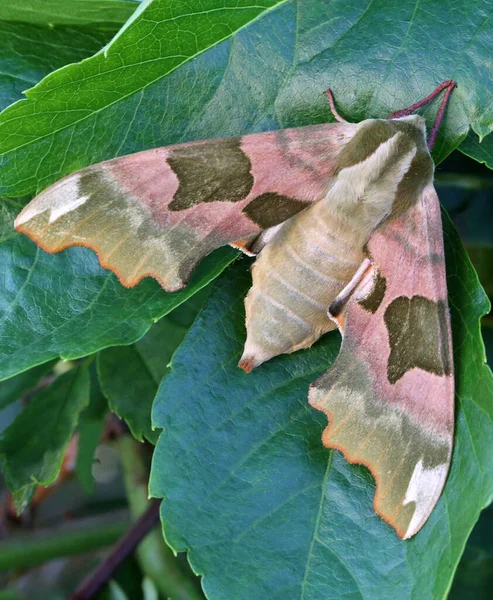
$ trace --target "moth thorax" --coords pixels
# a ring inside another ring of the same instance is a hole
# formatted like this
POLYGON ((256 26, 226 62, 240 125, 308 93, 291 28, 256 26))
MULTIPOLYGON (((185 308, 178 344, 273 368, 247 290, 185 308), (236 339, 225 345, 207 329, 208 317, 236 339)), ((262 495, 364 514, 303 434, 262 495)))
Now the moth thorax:
POLYGON ((327 195, 327 204, 337 208, 338 215, 369 235, 379 224, 393 213, 396 205, 407 209, 417 198, 432 175, 433 165, 426 146, 425 134, 422 121, 406 120, 370 120, 362 122, 357 133, 344 149, 339 158, 339 171, 333 185, 327 195))

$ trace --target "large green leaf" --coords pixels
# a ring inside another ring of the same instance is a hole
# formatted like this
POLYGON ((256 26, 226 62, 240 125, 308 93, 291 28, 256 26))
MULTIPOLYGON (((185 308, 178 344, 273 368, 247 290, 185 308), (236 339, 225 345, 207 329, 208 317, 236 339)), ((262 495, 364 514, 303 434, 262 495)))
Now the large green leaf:
POLYGON ((172 310, 218 275, 238 254, 230 248, 224 248, 206 258, 196 270, 188 287, 176 293, 165 293, 155 281, 148 279, 135 288, 129 290, 122 287, 114 275, 100 268, 92 252, 82 248, 74 248, 55 256, 49 256, 38 248, 24 236, 15 233, 12 226, 14 216, 19 209, 19 200, 4 200, 0 210, 0 280, 3 284, 0 290, 0 380, 59 356, 68 359, 79 358, 111 345, 131 343, 143 336, 153 322, 172 310))
POLYGON ((108 399, 111 410, 126 421, 134 437, 140 441, 145 438, 153 443, 157 440, 159 433, 151 428, 151 409, 160 381, 169 370, 168 365, 174 352, 181 342, 210 291, 207 287, 196 294, 151 327, 145 336, 133 345, 108 348, 98 354, 98 368, 100 383, 104 393, 108 399))
POLYGON ((15 21, 38 24, 63 25, 88 25, 99 26, 103 24, 115 27, 121 26, 132 14, 136 8, 136 4, 121 0, 2 0, 0 7, 0 20, 9 21, 15 21))
POLYGON ((89 404, 90 390, 90 382, 87 364, 59 376, 52 385, 39 393, 9 427, 4 431, 0 441, 0 457, 3 462, 3 471, 7 485, 12 492, 15 503, 20 511, 26 507, 38 485, 47 486, 54 482, 60 470, 65 451, 77 425, 80 413, 89 404))
POLYGON ((491 593, 493 582, 493 506, 483 512, 469 539, 463 556, 459 564, 449 596, 447 600, 491 600, 491 593))
POLYGON ((254 4, 247 0, 206 0, 198 4, 189 0, 153 0, 105 50, 89 60, 54 73, 27 92, 27 99, 5 111, 0 119, 1 194, 23 196, 86 164, 146 147, 179 141, 322 121, 330 117, 322 91, 331 84, 343 113, 354 121, 367 116, 383 116, 428 94, 440 81, 454 77, 460 82, 450 106, 447 122, 447 141, 439 144, 436 156, 443 156, 466 136, 469 121, 477 134, 486 135, 493 127, 493 109, 489 103, 493 82, 485 74, 493 28, 489 20, 490 3, 478 0, 445 11, 439 1, 419 8, 413 0, 330 2, 319 0, 263 0, 254 4), (430 51, 428 44, 431 39, 442 39, 441 46, 430 51))
POLYGON ((45 363, 22 373, 5 381, 0 381, 0 410, 1 410, 10 404, 20 399, 23 395, 34 387, 44 375, 50 371, 53 365, 52 363, 45 363))
POLYGON ((493 135, 487 137, 480 142, 476 136, 470 133, 460 147, 460 150, 465 154, 484 164, 491 169, 493 169, 493 135))
MULTIPOLYGON (((54 72, 27 93, 27 98, 11 106, 0 115, 0 191, 18 196, 36 191, 64 175, 90 163, 150 147, 187 140, 230 135, 324 121, 330 118, 323 90, 331 84, 342 112, 350 119, 384 115, 429 93, 438 82, 453 76, 460 81, 448 110, 443 137, 438 142, 437 160, 453 149, 466 134, 469 118, 476 131, 484 133, 490 126, 488 95, 490 79, 482 76, 491 28, 485 16, 489 5, 483 0, 467 6, 467 19, 459 6, 450 14, 435 3, 416 8, 411 0, 334 2, 281 0, 205 0, 199 4, 190 0, 158 0, 143 4, 118 36, 96 56, 54 72), (429 53, 424 40, 442 37, 444 41, 438 50, 429 53)), ((133 290, 122 290, 113 278, 102 276, 92 252, 72 249, 52 257, 37 250, 33 245, 15 238, 2 245, 2 267, 10 285, 0 301, 9 311, 0 334, 3 340, 11 340, 13 330, 20 329, 19 342, 1 346, 8 360, 1 363, 0 378, 59 354, 70 357, 133 341, 145 333, 151 321, 169 311, 167 296, 148 280, 133 290), (31 329, 27 354, 18 362, 28 323, 31 329)), ((221 271, 212 258, 203 278, 209 280, 221 271)))
POLYGON ((204 577, 204 587, 210 600, 262 598, 320 600, 361 597, 367 600, 444 599, 468 535, 482 509, 493 498, 493 376, 484 363, 484 349, 479 330, 479 318, 490 307, 451 223, 445 218, 447 267, 454 340, 457 393, 457 429, 452 467, 444 493, 424 529, 408 542, 400 541, 393 530, 373 513, 374 482, 364 467, 350 466, 339 453, 324 449, 319 438, 326 419, 307 405, 307 385, 329 366, 338 352, 339 334, 329 334, 309 350, 271 360, 247 376, 236 367, 244 338, 243 296, 250 282, 243 264, 227 272, 213 292, 208 303, 173 358, 172 371, 163 381, 154 404, 154 425, 163 428, 154 456, 150 493, 163 498, 162 519, 167 540, 176 551, 188 550, 192 567, 204 577))
POLYGON ((62 27, 51 28, 19 23, 2 22, 1 15, 3 4, 0 5, 0 110, 4 108, 21 97, 21 93, 36 83, 50 72, 71 62, 80 60, 87 57, 100 50, 103 45, 108 42, 114 32, 108 31, 90 30, 86 28, 62 27))
POLYGON ((263 0, 253 3, 249 0, 204 0, 199 4, 190 0, 155 0, 147 4, 140 13, 105 50, 90 59, 55 72, 26 93, 27 99, 7 109, 0 118, 0 189, 7 195, 23 195, 34 191, 66 173, 97 160, 155 145, 157 138, 169 137, 177 112, 182 114, 178 126, 185 127, 191 112, 197 116, 203 109, 203 103, 217 89, 228 61, 228 47, 218 48, 218 44, 276 5, 287 0, 263 0), (217 50, 203 56, 198 64, 190 62, 210 48, 217 50), (181 66, 179 79, 172 84, 172 74, 181 66), (204 84, 208 93, 203 97, 204 84), (40 151, 44 157, 40 165, 40 151), (165 125, 160 125, 166 115, 165 125))

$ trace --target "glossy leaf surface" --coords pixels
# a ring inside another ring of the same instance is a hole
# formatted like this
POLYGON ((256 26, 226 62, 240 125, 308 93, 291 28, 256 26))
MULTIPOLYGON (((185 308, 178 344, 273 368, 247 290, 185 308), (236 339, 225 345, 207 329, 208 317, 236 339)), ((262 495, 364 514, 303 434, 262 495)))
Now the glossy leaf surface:
POLYGON ((442 497, 423 530, 408 542, 399 541, 394 531, 375 515, 372 505, 374 482, 364 467, 350 466, 339 453, 324 450, 319 441, 325 420, 306 404, 308 385, 333 362, 339 348, 338 334, 329 334, 309 350, 271 360, 247 376, 236 367, 243 340, 243 294, 250 280, 242 264, 224 275, 173 360, 173 370, 162 383, 154 407, 154 425, 164 429, 157 446, 152 470, 151 493, 163 497, 162 518, 166 538, 176 551, 188 550, 192 567, 204 577, 204 588, 211 599, 271 598, 324 600, 348 597, 371 599, 444 598, 468 535, 482 509, 493 498, 493 456, 490 449, 493 432, 493 377, 485 363, 478 319, 490 307, 450 222, 445 218, 446 252, 455 355, 457 394, 457 431, 451 471, 442 497))

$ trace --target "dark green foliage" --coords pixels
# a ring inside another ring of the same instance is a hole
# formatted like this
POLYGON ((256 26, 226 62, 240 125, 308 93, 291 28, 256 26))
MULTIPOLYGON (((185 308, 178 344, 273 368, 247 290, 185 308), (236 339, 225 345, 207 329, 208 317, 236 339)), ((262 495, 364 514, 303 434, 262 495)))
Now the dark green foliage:
POLYGON ((454 344, 457 392, 457 433, 451 472, 444 493, 424 529, 408 542, 399 541, 394 531, 373 513, 374 483, 365 468, 350 466, 339 453, 323 449, 319 440, 325 419, 306 404, 308 384, 329 367, 339 350, 339 334, 329 334, 309 350, 271 360, 248 376, 236 367, 244 339, 243 296, 251 281, 242 263, 223 275, 187 338, 173 358, 172 372, 162 383, 154 404, 153 423, 164 430, 155 451, 150 492, 164 499, 161 513, 168 542, 178 551, 188 550, 192 566, 204 578, 204 587, 210 598, 309 598, 313 600, 348 597, 376 599, 442 598, 449 586, 468 535, 482 509, 493 495, 493 456, 490 449, 493 436, 493 378, 485 363, 477 319, 490 307, 450 221, 445 218, 446 252, 454 344))
MULTIPOLYGON (((325 418, 307 406, 307 386, 333 362, 339 347, 338 333, 327 335, 311 349, 272 360, 247 376, 236 367, 244 338, 243 298, 249 284, 248 262, 243 260, 222 275, 194 325, 189 328, 209 291, 208 286, 238 255, 225 248, 204 259, 185 290, 169 295, 148 278, 133 289, 124 289, 113 275, 100 268, 93 252, 78 247, 50 256, 13 230, 12 221, 30 196, 64 175, 95 162, 160 145, 325 122, 331 119, 323 90, 332 87, 340 113, 350 121, 386 115, 427 95, 440 82, 454 77, 458 81, 433 155, 437 164, 455 149, 493 168, 493 85, 489 66, 493 36, 490 4, 486 1, 418 4, 411 0, 372 1, 278 0, 156 0, 140 4, 115 0, 2 0, 0 11, 0 109, 12 105, 0 114, 0 195, 0 215, 0 381, 0 409, 16 401, 51 371, 53 358, 77 360, 67 373, 46 382, 0 439, 5 479, 21 509, 27 505, 37 484, 50 484, 57 476, 66 446, 76 430, 80 439, 76 472, 86 491, 93 488, 92 463, 110 409, 123 418, 135 438, 155 442, 162 428, 153 463, 151 493, 165 498, 162 513, 167 541, 177 550, 189 550, 192 567, 202 575, 209 600, 236 599, 319 600, 349 598, 369 600, 444 599, 468 536, 482 508, 493 499, 493 382, 485 362, 478 321, 489 306, 454 229, 446 219, 447 262, 457 381, 457 429, 452 471, 440 503, 422 532, 405 543, 373 513, 374 481, 363 467, 349 466, 338 453, 325 450, 319 441, 325 418), (150 406, 159 387, 151 425, 150 406)), ((449 598, 487 598, 491 583, 492 555, 484 540, 490 522, 486 511, 465 554, 449 598)), ((483 211, 464 227, 462 199, 449 204, 471 255, 491 294, 492 245, 483 211)), ((137 569, 124 593, 137 598, 142 588, 137 569)), ((430 124, 437 110, 436 102, 422 113, 430 124)), ((115 583, 105 597, 119 597, 120 589, 115 583)), ((451 187, 472 184, 462 176, 451 187)))

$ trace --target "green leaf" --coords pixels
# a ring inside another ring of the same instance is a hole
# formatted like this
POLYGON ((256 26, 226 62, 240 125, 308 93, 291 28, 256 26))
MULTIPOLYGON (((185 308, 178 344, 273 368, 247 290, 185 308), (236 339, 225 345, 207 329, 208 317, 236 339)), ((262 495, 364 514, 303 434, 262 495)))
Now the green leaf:
POLYGON ((109 402, 111 410, 126 421, 134 437, 140 441, 146 439, 155 444, 160 433, 151 429, 151 407, 160 381, 169 370, 168 365, 174 352, 181 342, 210 291, 208 287, 196 294, 168 315, 156 323, 141 340, 130 346, 122 346, 106 349, 98 354, 98 369, 101 386, 109 402))
POLYGON ((204 99, 200 96, 205 83, 210 93, 218 84, 227 59, 224 49, 219 52, 219 63, 210 56, 206 59, 209 72, 197 76, 195 63, 191 70, 187 63, 228 38, 277 4, 284 4, 286 0, 263 0, 253 3, 249 0, 204 0, 198 5, 190 0, 155 0, 143 7, 136 18, 101 52, 90 59, 55 72, 26 93, 27 99, 9 108, 0 118, 0 193, 17 196, 32 192, 66 173, 100 159, 155 145, 156 135, 169 133, 174 116, 166 113, 166 127, 156 127, 171 102, 174 111, 181 108, 175 104, 183 101, 182 128, 192 105, 199 113, 204 99), (166 90, 170 82, 169 76, 182 65, 188 74, 187 81, 175 82, 181 88, 176 98, 166 90), (194 94, 189 94, 193 80, 194 94), (96 137, 105 143, 95 143, 96 137), (40 151, 44 157, 40 165, 40 151))
POLYGON ((449 600, 490 600, 493 581, 493 507, 491 506, 483 512, 469 539, 463 556, 459 564, 448 599, 449 600))
POLYGON ((108 583, 108 600, 129 600, 128 596, 126 595, 124 591, 116 581, 112 579, 108 583))
POLYGON ((468 156, 486 165, 488 168, 493 169, 493 135, 486 137, 480 142, 476 135, 470 133, 462 143, 459 149, 468 156))
POLYGON ((441 159, 464 139, 470 122, 476 133, 484 136, 493 128, 493 109, 489 101, 493 87, 492 79, 483 75, 493 31, 487 0, 445 11, 439 4, 417 8, 413 0, 330 2, 318 0, 264 0, 254 3, 247 0, 206 0, 198 4, 189 0, 155 0, 145 6, 104 51, 90 59, 54 73, 27 92, 27 99, 6 110, 0 118, 1 194, 18 196, 30 193, 83 166, 121 154, 178 141, 244 133, 255 130, 305 124, 329 120, 329 112, 323 92, 329 85, 335 90, 337 103, 346 116, 356 121, 366 116, 384 116, 427 95, 439 82, 454 77, 460 82, 450 104, 444 135, 437 145, 436 156, 441 159), (440 48, 431 52, 426 44, 430 39, 442 39, 440 48), (95 138, 104 140, 104 144, 94 143, 95 138))
POLYGON ((329 367, 338 352, 339 334, 328 334, 309 350, 273 359, 247 376, 236 367, 244 339, 243 297, 251 282, 242 263, 222 277, 187 337, 173 357, 172 372, 164 379, 154 403, 153 423, 163 429, 154 455, 150 488, 153 496, 163 497, 162 518, 166 538, 175 551, 188 551, 192 568, 204 577, 203 585, 210 600, 262 598, 320 600, 331 598, 363 598, 367 600, 444 599, 466 540, 480 512, 493 498, 493 376, 484 363, 484 349, 477 322, 490 307, 450 221, 445 217, 446 249, 455 356, 457 395, 457 431, 452 467, 443 496, 421 533, 405 543, 373 512, 374 481, 364 467, 350 466, 338 452, 323 449, 320 438, 326 419, 307 405, 308 384, 329 367))
POLYGON ((1 14, 5 7, 2 0, 0 4, 0 37, 2 41, 0 48, 0 111, 21 97, 22 92, 31 87, 50 72, 72 62, 88 57, 96 52, 111 39, 114 30, 105 32, 95 29, 68 27, 58 27, 54 28, 2 21, 1 14))
POLYGON ((136 5, 127 1, 117 0, 21 0, 2 0, 0 7, 0 21, 14 21, 37 24, 64 25, 93 25, 110 24, 114 27, 122 25, 134 12, 136 5))
POLYGON ((94 454, 99 443, 103 432, 108 411, 108 403, 100 388, 96 370, 95 364, 91 362, 90 369, 90 401, 88 406, 81 414, 77 430, 78 436, 77 456, 75 470, 77 476, 86 493, 91 493, 93 488, 94 481, 93 472, 94 454))
POLYGON ((95 452, 100 442, 101 436, 104 429, 105 422, 104 417, 98 420, 92 419, 82 419, 78 429, 78 449, 75 473, 82 487, 87 494, 92 493, 94 484, 93 467, 95 458, 95 452))
MULTIPOLYGON (((457 75, 461 87, 454 91, 443 134, 437 146, 437 159, 451 151, 463 139, 468 127, 466 108, 476 130, 483 128, 489 114, 486 92, 491 79, 479 76, 490 26, 484 19, 486 0, 467 8, 467 18, 460 19, 459 7, 453 19, 436 7, 416 8, 410 0, 374 3, 273 0, 252 3, 247 0, 206 0, 198 5, 190 0, 156 0, 143 5, 108 47, 91 58, 54 72, 27 93, 27 98, 6 109, 0 116, 0 187, 6 193, 21 195, 34 192, 68 173, 99 160, 173 142, 246 133, 286 126, 321 122, 330 119, 323 91, 330 83, 341 111, 350 119, 384 115, 429 93, 438 82, 457 75), (446 30, 442 50, 433 53, 423 48, 423 40, 437 37, 446 30), (396 45, 395 34, 404 33, 400 47, 396 45)), ((144 334, 151 322, 167 312, 165 296, 148 280, 133 290, 122 290, 113 277, 103 275, 92 252, 74 249, 49 257, 24 240, 12 239, 0 246, 2 275, 8 279, 9 289, 0 293, 0 305, 9 309, 0 334, 5 358, 0 364, 0 377, 5 377, 55 356, 76 357, 109 346, 131 343, 144 334), (10 345, 12 332, 20 328, 19 344, 10 345), (21 347, 28 343, 28 352, 19 359, 21 347), (27 341, 27 323, 32 327, 27 341), (75 345, 73 331, 79 339, 75 345)), ((210 259, 214 272, 202 271, 207 282, 223 270, 210 259)), ((436 104, 426 113, 430 121, 436 110, 436 104)))
POLYGON ((493 246, 475 246, 467 245, 466 247, 469 256, 476 270, 482 285, 489 297, 493 297, 493 246))
POLYGON ((489 327, 483 327, 483 334, 487 359, 487 361, 491 368, 493 365, 493 320, 490 316, 489 327))
POLYGON ((89 403, 90 382, 87 364, 59 376, 53 384, 36 395, 25 409, 4 432, 0 440, 0 457, 3 462, 3 468, 6 484, 13 494, 13 498, 19 512, 25 509, 38 485, 46 486, 52 484, 59 474, 66 448, 76 428, 80 413, 89 403))
POLYGON ((53 366, 53 363, 46 363, 33 368, 7 380, 0 382, 0 410, 4 408, 13 402, 20 399, 22 395, 33 388, 45 374, 49 372, 53 366))
POLYGON ((12 224, 21 203, 15 200, 4 200, 0 210, 0 281, 4 282, 0 290, 0 308, 2 315, 0 322, 0 379, 8 377, 59 356, 66 359, 73 359, 88 355, 111 345, 132 343, 144 335, 152 323, 175 308, 217 276, 238 254, 230 248, 223 248, 206 258, 196 270, 187 288, 176 293, 165 293, 155 281, 148 279, 131 290, 122 287, 114 275, 100 268, 93 252, 82 248, 74 248, 54 256, 49 256, 26 238, 13 231, 12 224))

